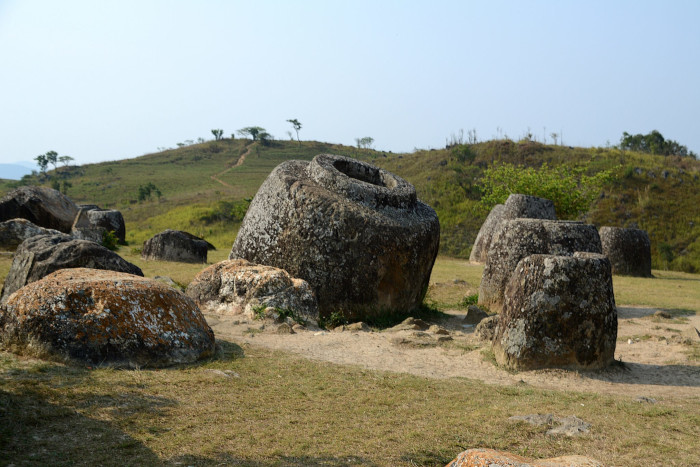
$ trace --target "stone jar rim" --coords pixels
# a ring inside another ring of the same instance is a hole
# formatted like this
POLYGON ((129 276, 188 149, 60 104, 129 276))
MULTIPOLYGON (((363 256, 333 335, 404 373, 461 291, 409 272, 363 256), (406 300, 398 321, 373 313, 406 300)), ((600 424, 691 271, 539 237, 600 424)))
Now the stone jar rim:
POLYGON ((389 206, 396 208, 408 208, 414 206, 417 198, 415 188, 408 182, 402 178, 385 170, 355 159, 343 156, 328 154, 322 154, 315 156, 308 167, 308 173, 312 180, 324 188, 332 192, 369 206, 378 208, 389 206))

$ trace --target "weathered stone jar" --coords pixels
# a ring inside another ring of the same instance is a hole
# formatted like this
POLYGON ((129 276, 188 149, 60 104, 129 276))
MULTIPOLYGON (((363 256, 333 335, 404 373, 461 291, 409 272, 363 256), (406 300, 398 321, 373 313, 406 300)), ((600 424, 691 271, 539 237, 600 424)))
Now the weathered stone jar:
POLYGON ((542 255, 537 254, 529 256, 519 262, 506 288, 504 305, 493 341, 494 354, 499 364, 511 369, 530 370, 542 368, 561 367, 576 369, 593 369, 604 368, 612 362, 616 346, 617 328, 617 313, 615 305, 610 262, 603 254, 577 252, 572 256, 542 255))
POLYGON ((646 231, 639 229, 611 227, 606 226, 599 229, 603 252, 610 260, 613 274, 646 277, 652 277, 651 268, 651 249, 649 236, 646 231))
POLYGON ((310 161, 287 161, 276 168, 259 189, 242 224, 229 259, 243 258, 256 263, 283 268, 293 276, 306 280, 315 292, 321 317, 326 317, 337 311, 351 319, 361 319, 382 314, 414 309, 422 303, 439 245, 439 222, 434 210, 417 199, 414 187, 400 177, 366 163, 340 156, 321 154, 310 161))

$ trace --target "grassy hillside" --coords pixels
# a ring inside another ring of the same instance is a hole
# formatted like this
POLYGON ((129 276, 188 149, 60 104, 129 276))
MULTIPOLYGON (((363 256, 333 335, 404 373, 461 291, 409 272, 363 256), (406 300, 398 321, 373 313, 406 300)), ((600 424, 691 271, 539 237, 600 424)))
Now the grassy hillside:
MULTIPOLYGON (((614 177, 583 219, 598 225, 637 227, 647 230, 652 241, 653 268, 700 272, 700 161, 689 158, 657 156, 613 149, 552 146, 530 141, 499 140, 407 154, 394 154, 316 142, 275 141, 269 146, 243 139, 206 142, 131 159, 62 169, 48 174, 56 180, 69 182, 68 195, 79 203, 92 203, 121 210, 127 223, 127 241, 136 249, 149 237, 167 228, 183 229, 206 238, 220 248, 230 248, 246 205, 264 179, 277 164, 290 159, 309 159, 320 153, 332 153, 360 158, 399 174, 414 184, 421 198, 436 209, 441 223, 441 254, 467 258, 477 233, 488 212, 479 202, 481 195, 479 181, 485 169, 498 162, 507 162, 521 166, 538 167, 546 162, 551 166, 585 167, 589 174, 612 168, 614 177), (139 188, 150 184, 157 187, 163 196, 139 201, 139 188)), ((50 185, 51 181, 27 177, 23 182, 50 185)), ((17 183, 0 182, 0 192, 7 191, 17 183)))

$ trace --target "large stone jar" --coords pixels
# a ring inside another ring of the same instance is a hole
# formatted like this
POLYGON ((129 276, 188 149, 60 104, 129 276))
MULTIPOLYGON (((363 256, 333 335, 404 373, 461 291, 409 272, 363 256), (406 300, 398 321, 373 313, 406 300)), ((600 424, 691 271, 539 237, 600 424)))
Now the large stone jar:
POLYGON ((605 226, 599 229, 603 252, 610 260, 613 274, 646 277, 652 277, 651 266, 651 249, 649 236, 646 231, 640 229, 624 228, 605 226))
POLYGON ((348 319, 362 319, 383 314, 413 310, 420 305, 424 297, 439 245, 439 222, 434 210, 417 199, 414 187, 403 179, 380 168, 346 157, 322 154, 310 161, 288 161, 278 166, 263 183, 250 206, 231 251, 230 259, 242 258, 257 263, 285 269, 293 276, 305 279, 316 293, 321 318, 340 311, 348 319))

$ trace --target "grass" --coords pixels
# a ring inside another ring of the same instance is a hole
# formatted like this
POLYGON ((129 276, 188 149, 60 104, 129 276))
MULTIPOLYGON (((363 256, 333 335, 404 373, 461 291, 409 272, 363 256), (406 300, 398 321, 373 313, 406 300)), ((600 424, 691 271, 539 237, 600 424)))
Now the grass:
POLYGON ((155 371, 85 370, 0 354, 0 410, 2 414, 0 462, 36 465, 156 465, 181 463, 185 465, 446 465, 458 452, 471 447, 489 447, 540 458, 573 453, 589 456, 616 465, 668 465, 669 456, 680 466, 700 463, 697 441, 700 431, 700 399, 664 400, 653 406, 640 405, 630 397, 541 390, 522 385, 501 387, 463 379, 439 380, 308 361, 285 354, 222 342, 218 358, 198 365, 155 371), (550 438, 543 428, 508 421, 508 416, 550 412, 563 416, 574 415, 592 424, 592 433, 576 438, 550 438), (223 377, 224 370, 239 377, 223 377))

